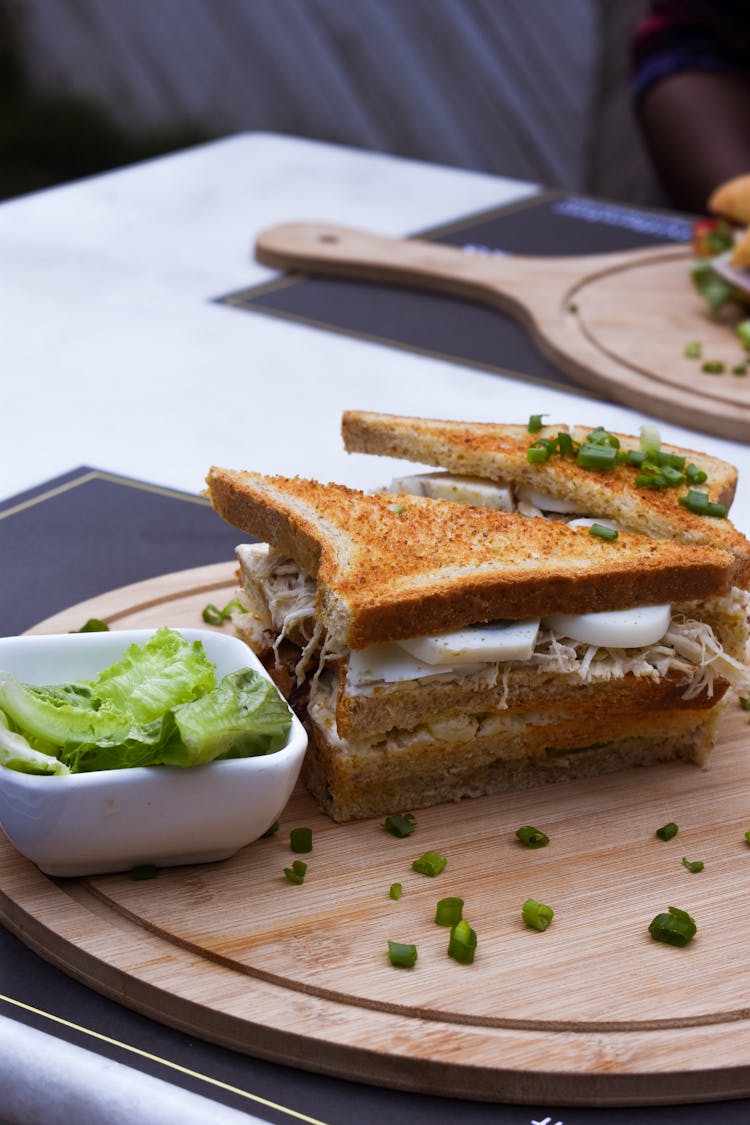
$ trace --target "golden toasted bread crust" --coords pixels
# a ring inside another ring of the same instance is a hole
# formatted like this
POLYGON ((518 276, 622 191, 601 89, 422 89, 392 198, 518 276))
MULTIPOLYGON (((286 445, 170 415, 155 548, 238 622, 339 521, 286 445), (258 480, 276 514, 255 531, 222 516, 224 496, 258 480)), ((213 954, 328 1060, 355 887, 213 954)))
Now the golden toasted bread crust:
POLYGON ((297 561, 318 582, 316 613, 334 643, 357 649, 375 643, 444 631, 481 621, 542 616, 553 612, 576 613, 706 598, 727 592, 731 584, 732 558, 727 552, 622 533, 615 542, 602 541, 581 528, 438 500, 389 494, 368 495, 341 485, 213 468, 207 478, 211 502, 219 515, 238 529, 271 543, 297 561))
MULTIPOLYGON (((561 430, 580 442, 591 428, 547 425, 538 433, 528 433, 528 426, 462 422, 415 418, 362 411, 345 411, 341 424, 346 450, 399 458, 444 468, 453 473, 530 487, 556 497, 573 500, 580 506, 579 514, 613 518, 630 531, 692 544, 711 546, 731 551, 735 558, 733 583, 746 589, 750 584, 750 542, 726 519, 700 516, 679 505, 679 497, 688 488, 656 491, 635 488, 636 468, 624 464, 607 473, 592 472, 578 466, 573 459, 556 455, 544 464, 530 464, 527 459, 528 446, 539 438, 554 438, 561 430)), ((682 456, 707 473, 707 482, 701 486, 713 500, 729 506, 734 498, 738 470, 727 462, 699 452, 665 444, 662 450, 682 456)), ((622 449, 639 449, 639 438, 617 433, 622 449)))
POLYGON ((750 174, 744 174, 733 178, 718 186, 709 197, 706 208, 712 213, 728 219, 732 222, 743 225, 750 224, 750 174))

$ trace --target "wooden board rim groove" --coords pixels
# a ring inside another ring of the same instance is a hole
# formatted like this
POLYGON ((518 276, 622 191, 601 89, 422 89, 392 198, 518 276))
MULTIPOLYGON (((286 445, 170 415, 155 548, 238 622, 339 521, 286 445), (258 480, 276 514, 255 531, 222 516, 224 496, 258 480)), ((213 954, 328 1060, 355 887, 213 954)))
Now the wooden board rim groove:
MULTIPOLYGON (((0 845, 0 915, 12 931, 38 953, 90 987, 169 1025, 239 1051, 346 1078, 448 1096, 535 1104, 545 1100, 570 1105, 629 1105, 684 1102, 743 1096, 750 1093, 750 1021, 744 1008, 704 1018, 688 1018, 677 1027, 673 1021, 598 1026, 550 1021, 530 1027, 527 1020, 499 1023, 451 1018, 429 1009, 427 1022, 420 1010, 391 1010, 390 1005, 371 1007, 336 994, 319 995, 317 990, 297 990, 295 1004, 317 1018, 300 1032, 287 1024, 282 1010, 287 992, 274 974, 249 973, 193 945, 179 945, 161 936, 147 920, 126 917, 121 904, 116 912, 87 881, 73 881, 81 892, 74 897, 65 892, 66 880, 48 880, 4 841, 0 845), (205 974, 243 981, 236 988, 262 993, 263 1021, 206 1003, 199 983, 205 974), (189 966, 188 980, 172 992, 157 982, 160 965, 173 962, 189 966), (410 1038, 410 1059, 395 1058, 377 1040, 384 1027, 386 1043, 410 1038), (116 941, 118 957, 108 959, 99 955, 110 930, 116 941), (84 938, 78 942, 66 928, 69 912, 74 912, 84 938), (645 1034, 649 1056, 646 1061, 634 1046, 645 1034), (433 1058, 429 1051, 448 1033, 451 1049, 443 1044, 433 1058), (671 1063, 667 1065, 658 1053, 669 1047, 671 1063), (47 911, 48 898, 55 900, 52 919, 47 911), (97 900, 95 911, 80 898, 97 900), (374 1033, 362 1038, 360 1024, 374 1033), (469 1060, 460 1053, 469 1045, 469 1060)), ((234 564, 222 563, 153 579, 96 597, 38 625, 34 631, 63 631, 93 615, 112 621, 178 604, 188 595, 201 599, 208 590, 233 589, 234 564)))

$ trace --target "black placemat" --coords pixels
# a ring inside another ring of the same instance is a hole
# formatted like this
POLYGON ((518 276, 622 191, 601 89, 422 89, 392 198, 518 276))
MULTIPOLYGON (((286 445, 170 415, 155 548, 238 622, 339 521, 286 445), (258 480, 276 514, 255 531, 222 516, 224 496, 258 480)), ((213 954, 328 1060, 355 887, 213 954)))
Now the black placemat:
MULTIPOLYGON (((241 310, 269 314, 496 373, 512 374, 515 378, 593 397, 591 390, 583 390, 544 357, 524 327, 502 311, 460 298, 372 282, 290 274, 266 284, 219 297, 219 301, 241 310)), ((569 255, 623 251, 661 243, 687 241, 691 235, 691 221, 684 217, 556 193, 547 193, 522 202, 489 210, 418 234, 420 238, 471 248, 475 253, 500 251, 538 256, 569 255)))
MULTIPOLYGON (((297 1121, 327 1125, 380 1125, 384 1121, 414 1125, 597 1125, 703 1125, 714 1122, 737 1125, 750 1120, 750 1100, 711 1105, 616 1109, 511 1106, 452 1100, 361 1085, 254 1059, 172 1030, 98 995, 44 962, 0 926, 0 1013, 110 1058, 275 1124, 297 1121)), ((5 633, 20 630, 75 603, 121 585, 168 572, 231 559, 237 535, 219 519, 202 498, 82 467, 0 505, 0 622, 5 633)))

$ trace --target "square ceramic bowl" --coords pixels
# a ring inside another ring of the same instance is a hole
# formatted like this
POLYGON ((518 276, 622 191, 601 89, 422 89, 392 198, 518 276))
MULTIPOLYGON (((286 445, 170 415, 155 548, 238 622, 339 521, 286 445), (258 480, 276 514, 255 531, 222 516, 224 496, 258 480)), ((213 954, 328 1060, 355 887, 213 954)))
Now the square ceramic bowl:
MULTIPOLYGON (((262 835, 276 820, 286 804, 296 783, 307 745, 305 730, 295 715, 286 746, 268 755, 227 760, 194 767, 138 767, 78 774, 46 776, 26 774, 0 766, 0 824, 17 850, 50 876, 79 876, 126 870, 141 865, 169 866, 223 860, 262 835)), ((40 685, 95 678, 99 671, 116 661, 131 643, 145 644, 154 629, 0 638, 0 667, 25 682, 40 685)), ((187 640, 202 640, 207 656, 216 666, 217 680, 240 667, 251 667, 268 679, 266 671, 248 647, 235 636, 201 629, 178 629, 187 640)))

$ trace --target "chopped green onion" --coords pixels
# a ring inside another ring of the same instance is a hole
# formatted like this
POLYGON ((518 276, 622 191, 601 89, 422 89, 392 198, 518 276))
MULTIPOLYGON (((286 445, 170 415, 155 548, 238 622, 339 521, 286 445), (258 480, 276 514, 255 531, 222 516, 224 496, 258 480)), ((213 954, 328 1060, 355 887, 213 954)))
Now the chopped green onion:
POLYGON ((549 460, 550 451, 546 448, 536 443, 527 448, 527 462, 535 464, 542 464, 549 460))
POLYGON ((641 473, 636 477, 635 484, 637 488, 645 488, 655 490, 662 490, 668 487, 667 481, 660 469, 653 471, 653 467, 644 466, 645 471, 641 473))
POLYGON ((702 372, 710 374, 719 374, 725 372, 725 364, 720 361, 705 361, 701 366, 702 372))
POLYGON ((705 246, 711 257, 732 249, 734 245, 734 234, 731 226, 726 220, 719 220, 714 228, 707 233, 705 237, 705 246))
POLYGON ((704 871, 704 865, 703 861, 690 861, 685 857, 683 855, 681 863, 690 873, 698 873, 704 871))
POLYGON ((702 353, 702 346, 700 341, 694 340, 687 343, 684 348, 684 356, 687 358, 700 358, 702 353))
POLYGON ((387 817, 384 823, 384 827, 387 832, 395 837, 402 838, 409 836, 415 831, 416 823, 413 814, 409 813, 405 814, 397 814, 387 817))
POLYGON ((280 825, 278 820, 272 823, 266 831, 262 834, 261 838, 268 838, 274 835, 279 829, 280 825))
POLYGON ((656 830, 655 835, 663 841, 667 841, 673 838, 678 832, 678 827, 676 823, 672 822, 669 822, 656 830))
POLYGON ((732 286, 716 273, 709 259, 696 262, 691 275, 693 282, 700 293, 709 304, 714 313, 718 313, 723 306, 733 297, 733 291, 732 286))
POLYGON ((697 927, 695 921, 686 911, 670 906, 667 913, 661 913, 654 918, 648 928, 650 934, 655 940, 681 947, 685 946, 694 936, 697 931, 697 927))
POLYGON ((587 436, 586 443, 603 446, 609 446, 619 450, 620 444, 619 439, 608 431, 603 426, 599 426, 587 436))
POLYGON ((597 471, 605 471, 613 469, 616 463, 617 453, 616 447, 610 445, 596 444, 589 442, 584 442, 579 449, 576 462, 580 467, 597 471))
POLYGON ((294 884, 300 885, 304 883, 305 877, 307 870, 307 864, 303 861, 299 860, 295 860, 290 867, 284 867, 284 875, 288 881, 294 884))
POLYGON ((694 463, 691 463, 686 466, 685 473, 687 479, 690 484, 703 484, 707 479, 707 473, 703 470, 698 468, 694 463))
POLYGON ((746 319, 739 323, 736 328, 736 333, 742 344, 746 350, 750 350, 750 319, 746 319))
POLYGON ((412 865, 412 869, 416 872, 422 873, 429 876, 436 876, 442 872, 447 864, 447 860, 445 856, 436 851, 429 851, 413 861, 412 865))
POLYGON ((668 467, 681 471, 685 469, 686 458, 680 455, 660 450, 652 450, 648 455, 648 461, 659 468, 668 467))
POLYGON ((554 911, 549 906, 532 899, 527 899, 524 903, 522 909, 522 917, 525 924, 531 928, 541 932, 545 931, 554 917, 554 911))
POLYGON ((624 455, 624 463, 629 465, 638 467, 644 464, 648 456, 648 455, 645 451, 629 450, 624 455))
POLYGON ((389 891, 389 895, 392 900, 397 901, 399 900, 403 892, 403 888, 402 884, 397 882, 391 885, 389 891))
POLYGON ((618 539, 619 535, 618 530, 598 523, 593 523, 589 529, 589 535, 608 541, 614 541, 618 539))
POLYGON ((523 826, 516 830, 515 835, 524 846, 534 849, 546 846, 549 842, 549 837, 542 831, 532 826, 523 826))
POLYGON ((543 424, 542 419, 548 415, 545 414, 533 414, 529 416, 528 427, 528 433, 536 433, 542 430, 544 424, 543 424))
POLYGON ((138 881, 149 880, 155 878, 158 873, 158 867, 154 865, 139 865, 133 867, 129 873, 131 880, 138 881))
POLYGON ((462 914, 464 903, 464 899, 457 897, 448 897, 439 900, 436 906, 435 919, 435 923, 442 926, 455 926, 462 918, 462 914))
POLYGON ((559 451, 562 455, 576 454, 580 447, 579 443, 575 442, 569 433, 562 431, 557 433, 557 443, 559 451))
POLYGON ((679 504, 695 514, 713 516, 718 518, 722 518, 726 516, 727 510, 726 506, 720 503, 710 501, 707 493, 700 491, 690 489, 686 495, 679 497, 679 504))
POLYGON ((217 626, 229 619, 233 611, 245 612, 245 608, 238 600, 234 599, 221 609, 211 603, 205 606, 202 612, 202 617, 203 621, 209 624, 217 626))
POLYGON ((388 940, 388 954, 390 962, 394 967, 411 968, 415 965, 417 958, 417 950, 416 945, 397 942, 388 940))
POLYGON ((740 375, 745 376, 748 372, 748 368, 747 364, 738 364, 732 367, 732 373, 736 375, 740 375))
POLYGON ((578 313, 580 307, 575 303, 570 303, 568 306, 568 312, 574 315, 578 313))
POLYGON ((471 964, 474 960, 477 944, 477 934, 465 919, 461 919, 451 929, 448 948, 448 955, 461 964, 471 964))
POLYGON ((744 834, 745 840, 749 847, 750 845, 750 830, 747 830, 744 834))
POLYGON ((307 853, 311 852, 313 847, 312 834, 312 830, 307 827, 300 827, 291 830, 290 835, 290 842, 291 850, 296 853, 307 853))
POLYGON ((109 631, 109 626, 103 621, 97 618, 89 618, 81 628, 76 632, 83 633, 98 632, 109 631))
POLYGON ((686 478, 686 474, 668 465, 661 467, 661 473, 667 483, 668 487, 677 487, 685 482, 686 478))
POLYGON ((661 449, 661 438, 659 429, 656 425, 648 423, 640 427, 640 449, 648 454, 661 449))
POLYGON ((750 711, 750 697, 739 697, 739 704, 741 709, 745 711, 750 711))

